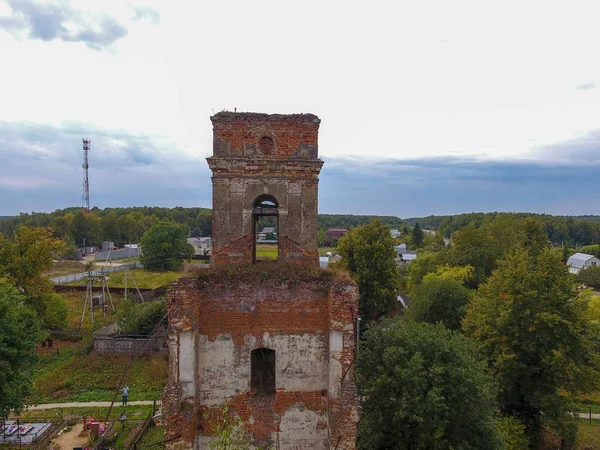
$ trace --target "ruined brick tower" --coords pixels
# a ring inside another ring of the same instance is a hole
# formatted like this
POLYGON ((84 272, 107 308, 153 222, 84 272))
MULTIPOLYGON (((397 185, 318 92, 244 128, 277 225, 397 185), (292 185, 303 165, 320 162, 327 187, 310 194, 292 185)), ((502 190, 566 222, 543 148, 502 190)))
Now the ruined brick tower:
POLYGON ((320 120, 312 114, 278 115, 222 112, 212 117, 214 132, 214 151, 208 162, 213 174, 213 250, 211 267, 183 277, 170 288, 167 298, 169 313, 169 380, 163 396, 163 412, 169 449, 205 449, 214 437, 219 407, 228 401, 231 413, 243 420, 245 437, 255 444, 282 450, 325 449, 354 450, 358 416, 357 397, 353 378, 356 338, 355 316, 358 310, 358 288, 349 278, 319 268, 317 248, 317 215, 318 177, 322 164, 318 157, 318 131, 320 120), (259 220, 265 217, 277 225, 277 261, 258 261, 256 246, 259 220))
POLYGON ((323 163, 318 158, 318 132, 320 121, 317 116, 309 114, 279 115, 221 112, 212 117, 214 135, 213 156, 207 159, 213 174, 213 261, 218 263, 225 262, 254 262, 254 256, 257 216, 275 216, 278 221, 278 259, 285 262, 302 262, 318 263, 317 240, 318 176, 323 163))

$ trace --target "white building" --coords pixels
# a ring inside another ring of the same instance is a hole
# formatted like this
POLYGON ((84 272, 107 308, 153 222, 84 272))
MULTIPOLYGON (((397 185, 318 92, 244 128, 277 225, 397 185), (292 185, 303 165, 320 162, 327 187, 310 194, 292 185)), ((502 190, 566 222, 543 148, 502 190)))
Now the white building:
POLYGON ((600 259, 592 255, 580 253, 576 253, 568 258, 567 264, 569 268, 569 272, 574 274, 578 274, 581 270, 589 267, 600 266, 600 259))

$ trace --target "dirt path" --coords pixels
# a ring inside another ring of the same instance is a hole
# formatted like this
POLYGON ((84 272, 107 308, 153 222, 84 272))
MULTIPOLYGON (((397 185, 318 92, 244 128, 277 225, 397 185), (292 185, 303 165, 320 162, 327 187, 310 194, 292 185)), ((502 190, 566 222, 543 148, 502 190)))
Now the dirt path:
POLYGON ((53 450, 71 450, 75 447, 79 447, 83 446, 89 442, 89 431, 85 431, 83 428, 83 422, 79 422, 73 426, 71 430, 63 433, 52 441, 51 448, 53 450))
MULTIPOLYGON (((27 410, 58 409, 63 408, 74 408, 97 407, 110 407, 112 402, 72 402, 70 403, 53 403, 41 404, 27 407, 27 410)), ((139 405, 152 405, 153 401, 129 401, 128 405, 134 406, 139 405)), ((119 396, 119 400, 115 402, 113 406, 116 407, 121 406, 121 400, 119 396)))

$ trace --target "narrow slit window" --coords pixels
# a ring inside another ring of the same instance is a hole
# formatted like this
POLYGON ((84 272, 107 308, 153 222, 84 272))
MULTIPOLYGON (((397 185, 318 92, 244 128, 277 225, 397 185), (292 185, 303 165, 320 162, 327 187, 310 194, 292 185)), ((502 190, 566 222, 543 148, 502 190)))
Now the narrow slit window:
POLYGON ((268 395, 275 393, 275 360, 275 351, 267 348, 260 348, 251 351, 251 389, 257 393, 268 395))

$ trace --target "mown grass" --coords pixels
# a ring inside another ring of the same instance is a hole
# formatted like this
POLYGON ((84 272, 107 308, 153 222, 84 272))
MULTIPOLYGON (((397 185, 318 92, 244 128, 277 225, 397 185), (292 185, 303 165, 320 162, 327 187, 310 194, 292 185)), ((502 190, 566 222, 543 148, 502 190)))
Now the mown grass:
MULTIPOLYGON (((138 287, 142 289, 155 289, 161 287, 167 286, 178 279, 185 272, 181 271, 174 271, 158 272, 141 269, 136 269, 128 271, 133 277, 138 287)), ((115 272, 107 274, 109 288, 112 287, 125 287, 125 272, 115 272)), ((127 281, 127 285, 134 293, 135 286, 129 277, 127 281)), ((69 285, 81 285, 86 283, 79 281, 81 282, 69 283, 69 285)), ((101 286, 100 281, 96 281, 93 286, 101 286)))
MULTIPOLYGON (((99 401, 111 401, 123 372, 131 360, 131 355, 114 356, 91 354, 91 343, 89 338, 84 341, 74 344, 55 353, 41 355, 34 383, 35 393, 34 402, 39 403, 99 401)), ((168 377, 168 363, 166 355, 140 356, 132 365, 124 381, 130 388, 129 401, 159 399, 168 377)))
POLYGON ((259 258, 273 259, 277 259, 278 255, 278 244, 256 244, 256 257, 259 258))
POLYGON ((600 420, 592 420, 591 424, 588 420, 579 419, 578 434, 576 448, 579 450, 593 450, 600 449, 600 420))
POLYGON ((337 250, 333 247, 319 247, 318 250, 319 256, 326 256, 327 252, 330 252, 335 253, 336 251, 337 250))
MULTIPOLYGON (((81 418, 85 417, 87 418, 92 417, 96 419, 104 421, 109 410, 109 407, 67 407, 63 408, 56 408, 40 410, 27 410, 18 415, 10 416, 13 417, 19 417, 21 421, 25 421, 29 422, 36 421, 46 421, 62 415, 63 418, 70 417, 81 418)), ((109 419, 111 421, 118 419, 122 412, 125 412, 128 420, 144 420, 153 409, 153 405, 134 405, 122 406, 119 401, 111 409, 109 419)))

